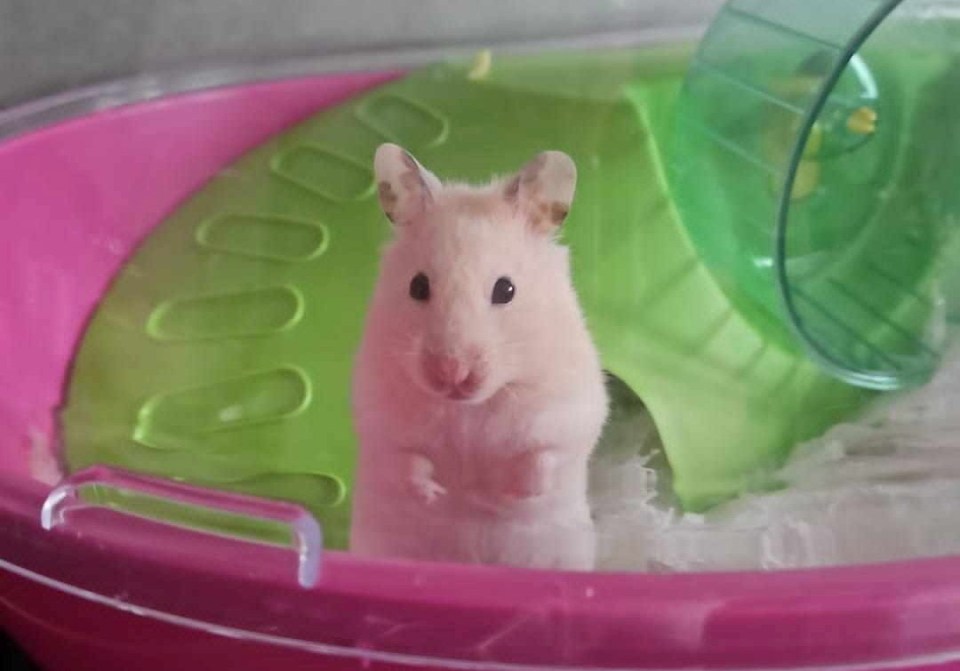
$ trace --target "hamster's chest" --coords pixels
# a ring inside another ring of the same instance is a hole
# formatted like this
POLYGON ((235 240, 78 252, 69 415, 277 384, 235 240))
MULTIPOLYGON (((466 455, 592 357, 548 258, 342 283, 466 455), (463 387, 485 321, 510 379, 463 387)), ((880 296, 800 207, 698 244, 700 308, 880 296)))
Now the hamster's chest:
POLYGON ((524 449, 527 434, 525 423, 507 415, 487 412, 469 407, 456 407, 455 411, 439 412, 427 426, 421 449, 432 462, 439 479, 462 491, 475 490, 483 491, 495 486, 498 476, 508 465, 513 457, 524 449))

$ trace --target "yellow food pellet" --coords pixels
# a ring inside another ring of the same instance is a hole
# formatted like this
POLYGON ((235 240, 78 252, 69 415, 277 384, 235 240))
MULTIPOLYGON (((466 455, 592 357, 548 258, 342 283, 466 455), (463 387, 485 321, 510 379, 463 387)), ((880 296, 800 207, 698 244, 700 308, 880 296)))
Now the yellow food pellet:
POLYGON ((818 161, 808 160, 802 160, 798 166, 793 183, 790 198, 794 201, 800 200, 805 198, 812 194, 819 186, 821 174, 821 166, 818 161))
POLYGON ((819 123, 815 123, 811 129, 804 147, 803 154, 803 158, 811 158, 817 155, 821 148, 823 143, 823 131, 822 127, 819 123))
POLYGON ((467 76, 472 80, 477 80, 485 78, 490 72, 492 65, 492 52, 489 49, 478 52, 474 59, 473 65, 467 76))
POLYGON ((864 106, 857 109, 848 117, 846 124, 848 130, 853 133, 861 135, 868 135, 874 133, 876 129, 878 117, 877 112, 871 107, 864 106))

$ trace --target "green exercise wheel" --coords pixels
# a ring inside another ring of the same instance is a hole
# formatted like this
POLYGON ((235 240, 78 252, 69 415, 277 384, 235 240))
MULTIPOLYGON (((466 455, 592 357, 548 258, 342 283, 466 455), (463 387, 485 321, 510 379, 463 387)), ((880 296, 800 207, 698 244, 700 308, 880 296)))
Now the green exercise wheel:
POLYGON ((960 286, 957 231, 960 213, 960 2, 945 0, 731 0, 714 21, 692 63, 679 105, 678 145, 670 163, 675 199, 700 254, 734 303, 785 342, 797 340, 823 369, 850 383, 876 389, 912 387, 929 380, 954 337, 960 286))

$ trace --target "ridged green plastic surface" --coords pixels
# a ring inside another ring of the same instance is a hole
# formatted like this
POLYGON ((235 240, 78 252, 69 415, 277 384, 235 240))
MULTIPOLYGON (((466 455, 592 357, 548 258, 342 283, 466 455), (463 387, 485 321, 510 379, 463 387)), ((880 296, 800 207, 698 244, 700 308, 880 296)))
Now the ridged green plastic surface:
POLYGON ((577 196, 564 235, 572 250, 575 281, 606 367, 627 382, 648 405, 660 429, 683 502, 699 510, 748 487, 762 470, 778 464, 797 440, 812 436, 859 404, 863 394, 825 377, 797 351, 774 341, 732 306, 693 250, 666 191, 660 153, 669 144, 673 110, 685 61, 649 51, 495 59, 491 74, 479 80, 468 78, 468 65, 442 65, 425 69, 327 110, 260 147, 225 170, 159 226, 122 271, 100 305, 79 348, 63 419, 65 452, 71 469, 103 463, 198 483, 302 502, 322 521, 327 547, 346 546, 356 447, 348 401, 352 363, 388 224, 377 207, 371 170, 373 149, 386 139, 404 145, 441 177, 481 181, 514 169, 544 148, 562 149, 575 157, 580 175, 577 196))

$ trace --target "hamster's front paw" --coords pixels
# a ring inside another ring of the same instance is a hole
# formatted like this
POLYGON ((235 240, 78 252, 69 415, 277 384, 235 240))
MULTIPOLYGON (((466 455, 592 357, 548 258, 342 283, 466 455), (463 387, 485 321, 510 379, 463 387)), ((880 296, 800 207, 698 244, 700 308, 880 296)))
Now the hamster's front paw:
POLYGON ((426 457, 420 454, 411 454, 408 471, 408 483, 416 497, 428 505, 433 503, 439 498, 447 493, 446 488, 434 479, 434 464, 426 457))
POLYGON ((437 482, 428 478, 422 479, 412 480, 411 483, 414 492, 421 501, 427 504, 431 504, 447 493, 447 489, 437 482))
POLYGON ((530 499, 544 495, 551 489, 555 465, 555 456, 549 451, 533 449, 525 451, 511 458, 507 465, 505 494, 515 499, 530 499))

